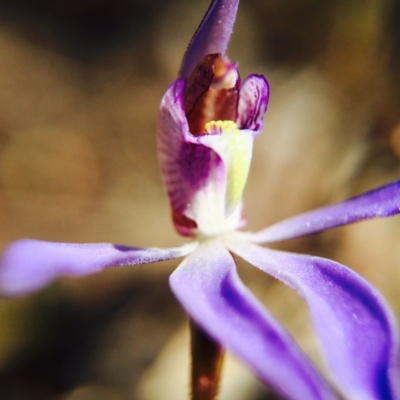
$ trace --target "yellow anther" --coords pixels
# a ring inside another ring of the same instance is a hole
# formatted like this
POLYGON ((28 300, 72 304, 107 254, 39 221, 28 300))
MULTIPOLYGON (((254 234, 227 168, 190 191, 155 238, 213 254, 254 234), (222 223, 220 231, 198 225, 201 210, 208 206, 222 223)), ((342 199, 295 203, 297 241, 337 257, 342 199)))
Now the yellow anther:
POLYGON ((239 130, 236 123, 232 121, 228 120, 223 120, 225 121, 218 120, 220 121, 211 121, 205 124, 205 132, 208 134, 212 134, 233 133, 237 133, 240 131, 239 130))

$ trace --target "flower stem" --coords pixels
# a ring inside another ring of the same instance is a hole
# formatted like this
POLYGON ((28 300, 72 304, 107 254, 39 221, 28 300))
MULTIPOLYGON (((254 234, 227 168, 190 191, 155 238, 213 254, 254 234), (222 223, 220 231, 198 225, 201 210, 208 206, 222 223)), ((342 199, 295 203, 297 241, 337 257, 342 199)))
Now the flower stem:
POLYGON ((191 373, 191 392, 192 390, 191 400, 215 400, 218 393, 220 377, 223 363, 224 349, 217 343, 194 322, 190 320, 191 340, 192 370, 191 373))

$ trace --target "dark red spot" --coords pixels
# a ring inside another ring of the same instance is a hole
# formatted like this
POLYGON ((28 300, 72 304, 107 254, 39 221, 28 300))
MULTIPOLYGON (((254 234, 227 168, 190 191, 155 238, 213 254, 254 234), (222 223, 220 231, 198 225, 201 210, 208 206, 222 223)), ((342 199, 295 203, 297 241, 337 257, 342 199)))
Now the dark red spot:
POLYGON ((172 218, 176 229, 179 234, 183 236, 193 236, 194 232, 197 228, 197 223, 193 220, 180 213, 173 209, 172 210, 172 218))
POLYGON ((237 71, 235 65, 231 63, 228 59, 219 54, 210 54, 203 59, 196 67, 189 78, 184 97, 184 108, 187 118, 189 126, 189 131, 194 135, 200 135, 205 133, 205 124, 210 121, 225 120, 237 121, 237 114, 238 94, 240 82, 238 75, 231 87, 223 87, 224 80, 230 72, 237 71))

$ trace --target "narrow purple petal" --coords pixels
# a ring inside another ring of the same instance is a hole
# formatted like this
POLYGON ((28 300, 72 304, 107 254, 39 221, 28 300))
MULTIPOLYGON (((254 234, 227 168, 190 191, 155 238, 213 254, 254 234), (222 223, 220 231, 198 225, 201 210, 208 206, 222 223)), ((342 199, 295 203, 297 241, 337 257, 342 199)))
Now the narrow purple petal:
POLYGON ((234 262, 228 251, 218 243, 202 244, 195 252, 185 259, 179 267, 170 277, 171 288, 191 318, 217 341, 248 363, 262 380, 288 399, 296 399, 319 400, 336 398, 324 381, 292 338, 276 320, 271 316, 241 282, 237 274, 234 262))
POLYGON ((12 242, 5 250, 0 261, 0 293, 7 296, 16 296, 28 294, 42 288, 56 278, 63 275, 81 276, 97 272, 107 267, 141 264, 182 257, 188 254, 198 245, 194 242, 178 248, 163 249, 153 248, 139 248, 109 244, 78 244, 56 243, 27 239, 12 242))
POLYGON ((249 76, 244 82, 239 94, 238 113, 238 120, 237 122, 240 129, 249 129, 257 132, 257 133, 261 132, 264 124, 263 119, 267 109, 269 98, 269 84, 263 76, 254 74, 249 76))
POLYGON ((306 301, 328 365, 345 397, 351 399, 391 400, 400 398, 398 385, 399 377, 399 359, 398 332, 392 313, 382 297, 373 286, 353 271, 333 261, 317 257, 275 251, 242 241, 229 243, 229 248, 242 258, 296 290, 306 301))
POLYGON ((257 243, 265 243, 288 239, 315 233, 340 226, 349 224, 368 219, 392 216, 400 212, 400 180, 398 180, 342 202, 314 210, 282 221, 258 232, 250 235, 250 240, 257 243))
POLYGON ((233 29, 237 11, 239 0, 213 0, 202 21, 192 39, 184 56, 179 76, 181 78, 188 78, 196 65, 208 54, 219 53, 225 55, 233 29))

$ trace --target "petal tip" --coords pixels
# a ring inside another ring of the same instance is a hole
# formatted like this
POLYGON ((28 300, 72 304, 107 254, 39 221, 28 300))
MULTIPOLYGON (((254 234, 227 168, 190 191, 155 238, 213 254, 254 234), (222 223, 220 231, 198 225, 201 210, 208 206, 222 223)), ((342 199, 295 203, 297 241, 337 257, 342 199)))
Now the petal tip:
POLYGON ((236 16, 239 0, 213 0, 189 44, 188 48, 184 56, 179 76, 183 78, 187 78, 195 67, 206 55, 216 53, 225 54, 231 37, 236 16))
POLYGON ((27 239, 22 239, 11 243, 4 249, 0 262, 0 296, 5 297, 15 297, 29 294, 41 288, 54 278, 52 273, 43 274, 39 272, 38 263, 40 266, 40 253, 41 242, 37 240, 27 239), (39 254, 39 258, 33 259, 35 254, 39 254))

